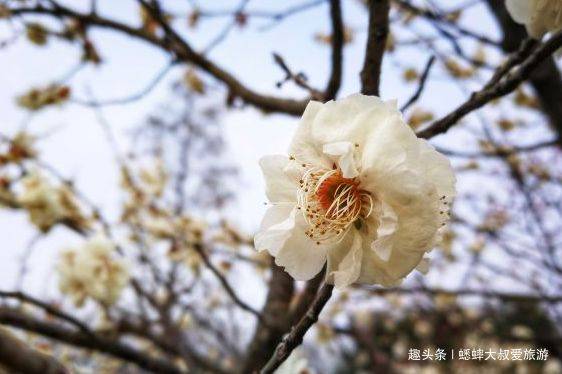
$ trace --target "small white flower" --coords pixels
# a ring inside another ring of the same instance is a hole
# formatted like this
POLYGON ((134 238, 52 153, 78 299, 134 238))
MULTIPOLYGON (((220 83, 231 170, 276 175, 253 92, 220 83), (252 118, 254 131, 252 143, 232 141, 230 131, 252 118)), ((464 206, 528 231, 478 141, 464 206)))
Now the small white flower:
POLYGON ((48 180, 43 177, 39 172, 34 171, 21 180, 25 190, 19 197, 19 203, 28 211, 31 222, 37 226, 41 231, 48 231, 53 225, 67 217, 67 212, 61 201, 61 195, 60 190, 50 184, 48 180))
POLYGON ((562 29, 562 0, 506 0, 506 7, 514 20, 518 23, 525 25, 530 36, 540 40, 546 33, 562 29))
POLYGON ((62 293, 69 295, 77 306, 81 306, 88 296, 105 305, 112 305, 117 301, 123 289, 129 281, 129 274, 127 268, 122 260, 114 258, 113 253, 115 249, 115 245, 103 236, 99 235, 87 241, 79 248, 68 249, 62 252, 58 265, 59 287, 62 293))
POLYGON ((275 258, 275 262, 297 280, 309 280, 319 273, 327 262, 327 279, 340 289, 356 282, 389 286, 397 284, 416 267, 423 272, 427 271, 427 261, 423 255, 433 247, 448 219, 449 206, 455 193, 455 178, 449 161, 430 146, 425 140, 419 139, 405 122, 394 103, 386 103, 378 98, 356 94, 341 100, 325 103, 309 102, 289 150, 290 156, 265 156, 260 162, 267 184, 267 195, 271 204, 263 219, 260 231, 255 237, 255 245, 258 250, 266 250, 275 258))
POLYGON ((275 372, 275 374, 314 374, 313 370, 309 368, 308 360, 304 356, 302 350, 296 349, 290 355, 281 365, 275 372))

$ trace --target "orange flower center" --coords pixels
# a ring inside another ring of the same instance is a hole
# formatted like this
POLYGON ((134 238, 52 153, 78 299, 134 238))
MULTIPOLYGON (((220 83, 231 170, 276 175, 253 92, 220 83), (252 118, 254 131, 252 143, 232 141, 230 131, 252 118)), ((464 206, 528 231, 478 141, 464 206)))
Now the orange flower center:
MULTIPOLYGON (((366 191, 360 188, 360 181, 356 178, 344 178, 340 170, 335 167, 330 170, 321 168, 309 167, 304 173, 300 182, 300 187, 298 197, 298 208, 302 210, 303 215, 309 226, 305 233, 318 244, 329 242, 336 242, 340 240, 355 221, 360 218, 365 218, 369 216, 373 207, 373 201, 371 195, 366 191)), ((303 168, 309 166, 305 164, 303 168)))
POLYGON ((359 182, 354 179, 344 178, 340 173, 332 175, 320 183, 316 191, 316 196, 320 205, 326 213, 327 218, 336 219, 339 212, 350 209, 353 211, 361 209, 361 192, 359 188, 359 182))

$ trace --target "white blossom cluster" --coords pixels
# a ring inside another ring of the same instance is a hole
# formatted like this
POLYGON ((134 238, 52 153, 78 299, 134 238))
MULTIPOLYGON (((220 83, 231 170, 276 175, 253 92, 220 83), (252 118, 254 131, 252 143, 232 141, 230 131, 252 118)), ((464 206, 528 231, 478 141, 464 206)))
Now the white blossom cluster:
POLYGON ((62 293, 70 296, 76 306, 82 306, 87 298, 91 298, 107 306, 114 304, 118 299, 123 289, 129 281, 129 273, 124 261, 115 258, 115 244, 99 234, 85 242, 81 247, 67 249, 62 252, 58 263, 59 286, 62 293))
POLYGON ((83 226, 85 222, 75 201, 71 192, 63 186, 53 186, 47 178, 37 171, 33 171, 22 179, 23 191, 18 197, 18 202, 23 208, 27 210, 31 222, 38 227, 41 231, 46 232, 57 223, 64 222, 74 226, 83 226))

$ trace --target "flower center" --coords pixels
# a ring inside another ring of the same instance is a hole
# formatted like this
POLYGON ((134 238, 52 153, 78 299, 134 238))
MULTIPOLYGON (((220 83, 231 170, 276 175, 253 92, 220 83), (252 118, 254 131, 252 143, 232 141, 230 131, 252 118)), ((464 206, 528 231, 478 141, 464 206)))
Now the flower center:
POLYGON ((300 187, 298 195, 298 208, 302 210, 303 215, 309 227, 305 234, 315 240, 317 244, 337 242, 341 239, 354 222, 361 218, 369 217, 373 207, 373 201, 371 195, 366 191, 361 189, 358 179, 343 178, 341 171, 335 167, 331 170, 313 167, 307 169, 300 180, 300 187))

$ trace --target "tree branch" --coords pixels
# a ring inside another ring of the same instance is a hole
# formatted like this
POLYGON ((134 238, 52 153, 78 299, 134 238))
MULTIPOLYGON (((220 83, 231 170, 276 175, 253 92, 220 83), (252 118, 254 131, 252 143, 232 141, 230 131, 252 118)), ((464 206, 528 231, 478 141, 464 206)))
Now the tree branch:
POLYGON ((365 56, 363 68, 360 75, 362 83, 362 94, 379 96, 379 90, 381 74, 381 67, 387 40, 389 29, 389 13, 390 9, 389 0, 370 0, 369 5, 369 21, 368 32, 365 56))
POLYGON ((273 259, 271 262, 271 278, 268 285, 268 292, 262 314, 267 315, 270 322, 267 326, 260 322, 255 328, 254 335, 248 348, 245 361, 241 367, 240 373, 252 373, 257 371, 267 362, 280 339, 290 326, 290 322, 288 316, 289 306, 293 297, 294 285, 293 279, 280 267, 274 264, 273 259))
POLYGON ((72 316, 62 311, 55 307, 22 292, 16 291, 12 292, 4 291, 0 291, 0 298, 11 298, 16 299, 21 301, 35 306, 43 310, 50 315, 59 319, 63 321, 67 322, 76 327, 84 333, 88 335, 93 335, 93 333, 88 326, 79 320, 72 316))
POLYGON ((259 320, 267 324, 262 314, 258 311, 242 300, 240 299, 228 281, 223 275, 220 271, 211 261, 201 245, 195 245, 194 248, 203 261, 206 266, 215 276, 218 280, 221 285, 236 305, 237 305, 242 309, 252 314, 259 320))
POLYGON ((331 66, 331 74, 324 95, 324 100, 326 101, 334 99, 341 85, 342 77, 343 54, 344 38, 344 28, 342 14, 341 4, 340 0, 330 0, 330 16, 332 28, 332 34, 331 43, 332 47, 331 66))
MULTIPOLYGON (((523 82, 528 79, 533 72, 545 59, 549 57, 562 46, 562 32, 558 32, 534 51, 515 71, 507 75, 503 80, 492 86, 473 93, 469 99, 448 115, 430 125, 429 127, 419 132, 418 136, 422 138, 430 138, 434 136, 445 132, 455 124, 462 118, 473 111, 480 108, 489 102, 512 92, 523 82)), ((527 48, 517 53, 528 53, 527 48)), ((518 57, 516 55, 512 58, 518 57)))
POLYGON ((34 374, 38 373, 47 374, 62 374, 71 373, 63 365, 54 358, 40 352, 29 347, 24 343, 13 335, 6 329, 0 327, 0 364, 14 373, 29 374, 34 374))
POLYGON ((175 373, 183 373, 176 365, 169 361, 164 359, 148 355, 144 352, 137 350, 126 343, 98 336, 94 339, 90 336, 81 332, 67 328, 61 325, 41 320, 27 314, 20 310, 7 307, 0 307, 0 323, 42 335, 76 347, 95 350, 124 360, 135 364, 144 369, 158 372, 175 373))
POLYGON ((273 373, 289 356, 294 349, 301 344, 306 333, 318 320, 318 316, 330 298, 334 287, 334 285, 324 284, 314 301, 310 306, 307 312, 297 325, 293 327, 290 333, 286 336, 283 339, 276 349, 274 354, 263 369, 259 372, 262 374, 266 374, 273 373))
MULTIPOLYGON (((562 104, 562 77, 553 58, 548 58, 537 68, 530 78, 530 83, 537 95, 543 111, 548 118, 553 128, 557 133, 560 140, 559 144, 562 145, 562 104)), ((525 28, 522 25, 516 24, 506 10, 504 0, 486 0, 489 7, 496 18, 503 31, 504 36, 501 45, 503 50, 507 52, 514 52, 527 36, 525 28)))
POLYGON ((268 112, 279 112, 294 115, 301 115, 308 103, 308 99, 299 100, 280 98, 273 96, 258 93, 243 84, 231 74, 201 54, 196 52, 190 45, 169 27, 165 21, 161 20, 161 25, 167 32, 168 38, 161 39, 156 36, 145 31, 119 22, 102 17, 96 14, 84 14, 60 5, 49 8, 39 5, 35 7, 19 7, 10 9, 11 15, 39 14, 51 16, 60 19, 67 18, 74 18, 84 25, 111 29, 147 42, 152 45, 174 53, 182 62, 194 64, 226 85, 230 92, 230 98, 239 97, 245 102, 268 112))

